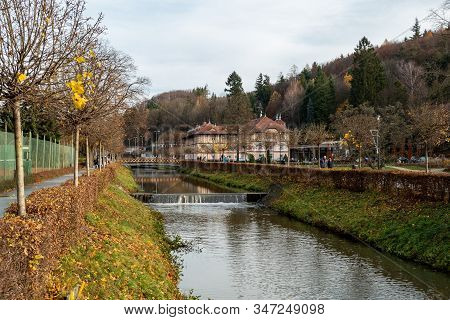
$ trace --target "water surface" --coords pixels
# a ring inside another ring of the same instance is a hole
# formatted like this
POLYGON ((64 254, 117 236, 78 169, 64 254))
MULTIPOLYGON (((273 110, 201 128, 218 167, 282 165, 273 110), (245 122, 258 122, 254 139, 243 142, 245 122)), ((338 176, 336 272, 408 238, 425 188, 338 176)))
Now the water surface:
MULTIPOLYGON (((179 235, 185 240, 193 242, 193 251, 179 254, 183 265, 180 289, 186 293, 191 290, 202 298, 223 299, 405 299, 450 298, 450 278, 447 274, 434 271, 424 266, 386 255, 364 245, 277 214, 271 210, 260 206, 243 203, 229 204, 151 204, 163 214, 169 235, 179 235)), ((142 181, 143 189, 165 193, 192 193, 195 189, 199 193, 225 192, 215 187, 186 178, 171 171, 159 172, 154 167, 135 171, 137 179, 145 177, 142 181)))

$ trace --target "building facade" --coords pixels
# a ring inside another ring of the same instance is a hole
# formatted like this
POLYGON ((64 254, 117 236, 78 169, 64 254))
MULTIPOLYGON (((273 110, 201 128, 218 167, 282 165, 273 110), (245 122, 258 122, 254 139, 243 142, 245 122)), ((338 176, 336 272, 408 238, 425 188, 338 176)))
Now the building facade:
POLYGON ((217 161, 237 161, 239 156, 239 161, 258 161, 262 162, 271 161, 286 161, 289 154, 288 142, 289 136, 289 131, 279 115, 275 120, 262 116, 261 118, 254 119, 243 125, 235 125, 228 126, 205 123, 189 131, 183 140, 184 158, 188 160, 217 161))

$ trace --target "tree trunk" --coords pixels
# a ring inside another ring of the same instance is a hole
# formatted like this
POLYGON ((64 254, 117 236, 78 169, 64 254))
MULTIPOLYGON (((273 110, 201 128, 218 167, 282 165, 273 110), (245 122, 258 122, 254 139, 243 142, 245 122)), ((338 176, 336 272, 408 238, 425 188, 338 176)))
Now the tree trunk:
POLYGON ((80 130, 78 125, 76 125, 75 130, 75 143, 74 162, 74 183, 75 187, 77 187, 79 183, 78 179, 79 169, 78 165, 79 159, 79 132, 80 130))
POLYGON ((102 150, 102 145, 100 141, 99 143, 99 169, 101 172, 103 163, 102 150))
POLYGON ((22 138, 21 117, 20 110, 21 102, 16 100, 13 107, 14 125, 15 151, 16 169, 16 187, 17 199, 19 210, 19 216, 26 216, 25 192, 24 189, 24 179, 23 156, 23 148, 22 150, 23 143, 22 138))
POLYGON ((290 166, 291 156, 291 150, 289 146, 288 149, 288 154, 287 152, 288 156, 287 165, 290 166))
POLYGON ((362 149, 360 146, 359 151, 359 168, 363 167, 362 166, 362 149))
POLYGON ((240 136, 240 130, 238 125, 237 134, 237 154, 236 152, 237 156, 236 161, 239 162, 240 160, 240 138, 239 134, 240 136))
POLYGON ((86 137, 86 164, 87 176, 90 176, 90 161, 89 144, 89 140, 87 136, 86 137))
POLYGON ((426 173, 430 172, 429 171, 429 166, 428 151, 428 145, 425 141, 425 152, 426 168, 426 173))
POLYGON ((320 161, 321 160, 320 157, 320 143, 318 146, 318 152, 317 153, 318 157, 317 155, 318 163, 318 167, 321 168, 320 161))

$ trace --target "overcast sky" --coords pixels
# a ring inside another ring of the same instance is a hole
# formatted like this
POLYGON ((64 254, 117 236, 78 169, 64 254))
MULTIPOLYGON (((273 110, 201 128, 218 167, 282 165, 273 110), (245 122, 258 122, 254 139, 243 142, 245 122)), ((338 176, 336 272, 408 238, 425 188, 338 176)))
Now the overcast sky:
MULTIPOLYGON (((223 94, 226 78, 234 70, 242 77, 246 91, 252 90, 257 76, 261 72, 270 76, 275 82, 280 72, 287 73, 293 64, 301 68, 315 61, 322 63, 352 51, 359 39, 365 36, 374 44, 380 44, 386 39, 394 39, 413 25, 415 17, 421 19, 428 15, 429 9, 439 7, 443 0, 349 0, 345 1, 329 0, 190 0, 87 0, 88 14, 92 16, 101 12, 105 15, 104 23, 108 29, 106 37, 115 48, 128 54, 134 59, 140 74, 151 79, 152 84, 149 95, 177 89, 190 89, 208 84, 209 89, 219 95, 223 94)), ((401 35, 398 39, 411 35, 411 32, 401 35)), ((424 21, 423 27, 429 27, 424 21)))

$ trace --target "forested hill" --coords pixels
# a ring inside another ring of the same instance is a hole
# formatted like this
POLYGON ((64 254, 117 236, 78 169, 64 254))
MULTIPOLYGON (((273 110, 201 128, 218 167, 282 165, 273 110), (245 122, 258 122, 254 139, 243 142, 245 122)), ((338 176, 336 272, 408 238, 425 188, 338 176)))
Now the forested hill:
MULTIPOLYGON (((365 36, 357 45, 353 53, 338 58, 322 65, 314 62, 311 66, 307 65, 300 71, 294 65, 286 76, 282 74, 274 81, 262 73, 255 80, 255 91, 244 93, 247 99, 240 99, 230 102, 230 94, 226 97, 219 97, 209 92, 207 86, 190 90, 180 90, 163 93, 146 102, 146 106, 148 110, 150 126, 186 127, 209 121, 218 123, 233 122, 233 114, 241 113, 240 121, 245 121, 249 114, 246 110, 253 112, 253 117, 263 113, 272 117, 279 112, 290 127, 299 127, 312 123, 331 123, 336 112, 365 103, 381 114, 386 107, 390 110, 394 109, 404 112, 404 108, 425 103, 442 104, 448 103, 450 94, 449 73, 449 29, 421 32, 419 28, 411 37, 400 42, 386 42, 375 48, 365 36)), ((233 72, 227 81, 227 90, 233 90, 233 86, 242 91, 242 82, 237 72, 233 72)))

